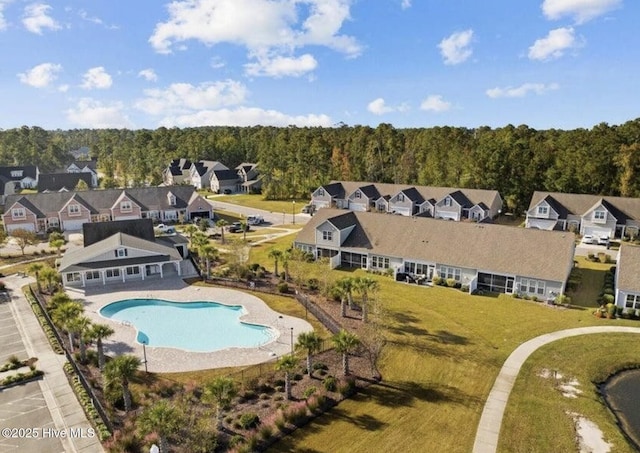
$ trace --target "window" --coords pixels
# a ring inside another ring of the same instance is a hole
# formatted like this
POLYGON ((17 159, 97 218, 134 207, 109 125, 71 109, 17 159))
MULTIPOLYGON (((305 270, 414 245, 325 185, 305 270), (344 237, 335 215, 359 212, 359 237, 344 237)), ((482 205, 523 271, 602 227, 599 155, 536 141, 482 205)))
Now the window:
POLYGON ((544 295, 545 291, 545 282, 532 279, 521 279, 520 287, 520 291, 529 293, 533 294, 544 295))
POLYGON ((173 194, 169 193, 168 196, 168 202, 170 206, 175 206, 176 204, 176 198, 173 194))
POLYGON ((76 204, 72 204, 68 206, 68 212, 69 216, 76 216, 81 214, 80 207, 80 205, 76 204))
POLYGON ((362 196, 361 192, 360 191, 356 191, 354 196, 356 199, 360 199, 362 196))
POLYGON ((23 175, 23 170, 14 170, 12 171, 11 172, 11 177, 14 178, 21 178, 23 175))
POLYGON ((131 267, 126 267, 126 274, 129 275, 136 275, 140 274, 140 268, 136 266, 129 266, 131 267))
POLYGON ((321 189, 318 189, 317 195, 321 197, 325 196, 325 192, 323 188, 319 188, 321 189))
POLYGON ((66 276, 67 282, 78 282, 82 280, 81 277, 80 273, 76 272, 72 272, 74 273, 67 273, 66 276))
POLYGON ((26 218, 26 212, 24 208, 15 208, 13 209, 12 210, 12 219, 22 219, 26 218))
POLYGON ((120 211, 123 212, 131 212, 132 210, 132 203, 129 201, 122 201, 120 204, 120 211))
POLYGON ((119 258, 128 256, 128 252, 126 248, 120 248, 115 250, 115 256, 119 258))
POLYGON ((640 295, 638 294, 627 294, 625 307, 629 309, 639 309, 640 307, 640 295))
POLYGON ((109 278, 119 277, 120 275, 120 270, 118 269, 107 269, 106 272, 106 277, 109 278))
POLYGON ((59 220, 57 217, 53 217, 48 219, 48 225, 51 227, 58 227, 59 225, 59 220))
POLYGON ((538 215, 548 215, 549 210, 547 206, 538 206, 537 212, 538 210, 538 215))
POLYGON ((333 232, 329 231, 323 231, 323 240, 326 241, 332 241, 333 236, 333 232))
POLYGON ((461 270, 458 268, 448 267, 443 265, 440 269, 439 275, 441 278, 450 279, 455 279, 456 281, 460 281, 461 279, 461 270))
POLYGON ((606 220, 606 212, 604 211, 594 211, 594 220, 606 220))
POLYGON ((100 278, 100 274, 99 271, 87 271, 85 274, 86 279, 89 280, 99 279, 100 278))
POLYGON ((371 256, 371 267, 374 268, 385 269, 389 268, 389 258, 377 256, 371 256))
POLYGON ((452 206, 452 199, 450 197, 446 197, 444 200, 444 206, 452 206))
POLYGON ((403 202, 405 201, 405 197, 403 193, 399 193, 401 194, 398 194, 397 199, 398 202, 403 202))

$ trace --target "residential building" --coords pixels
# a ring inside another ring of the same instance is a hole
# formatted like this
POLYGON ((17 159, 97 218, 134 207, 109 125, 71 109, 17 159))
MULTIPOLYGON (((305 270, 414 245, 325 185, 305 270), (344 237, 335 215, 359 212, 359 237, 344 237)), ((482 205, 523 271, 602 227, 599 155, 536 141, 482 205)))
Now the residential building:
POLYGON ((622 237, 626 235, 637 236, 640 228, 640 198, 612 197, 597 195, 543 192, 535 191, 526 214, 525 228, 534 228, 546 230, 565 230, 574 231, 582 235, 591 235, 595 237, 622 237))
POLYGON ((615 282, 615 302, 617 306, 623 308, 628 311, 640 309, 640 273, 640 246, 631 245, 627 243, 622 242, 617 259, 615 282))
POLYGON ((76 172, 74 173, 61 173, 41 174, 39 177, 38 188, 38 192, 50 192, 71 191, 75 190, 80 181, 84 181, 88 188, 96 187, 93 184, 93 178, 91 174, 86 172, 76 172))
POLYGON ((98 187, 98 180, 97 159, 92 159, 90 160, 77 160, 72 162, 65 168, 65 172, 74 174, 79 173, 85 173, 90 175, 90 180, 89 187, 93 188, 98 187))
POLYGON ((419 216, 437 218, 459 221, 467 219, 475 221, 485 221, 496 217, 501 211, 503 203, 500 195, 496 190, 468 189, 361 182, 339 181, 335 181, 317 188, 312 194, 311 203, 315 209, 326 208, 330 207, 355 211, 373 211, 396 214, 407 216, 419 216))
POLYGON ((235 167, 238 177, 238 187, 236 191, 246 193, 258 193, 261 191, 262 183, 262 177, 259 172, 258 165, 254 163, 245 162, 235 167))
POLYGON ((318 211, 299 233, 294 243, 295 247, 311 253, 315 256, 328 258, 331 267, 355 267, 378 271, 416 275, 428 282, 435 276, 454 280, 472 291, 476 289, 510 294, 514 293, 548 299, 564 292, 566 282, 573 265, 575 245, 574 235, 567 232, 541 231, 490 224, 463 222, 444 222, 428 218, 401 216, 384 216, 371 212, 348 211, 326 208, 318 211))
POLYGON ((189 221, 197 217, 213 218, 213 210, 211 204, 198 194, 192 186, 172 186, 168 187, 151 187, 118 189, 26 194, 15 194, 7 197, 5 212, 2 216, 7 233, 19 228, 37 232, 45 232, 50 228, 59 228, 63 230, 81 230, 83 223, 147 218, 163 222, 189 221))
POLYGON ((211 178, 214 171, 219 170, 230 170, 225 165, 217 161, 202 160, 197 162, 192 163, 189 172, 190 184, 194 186, 197 189, 209 188, 211 184, 211 178))
POLYGON ((39 176, 39 171, 37 166, 31 165, 24 166, 4 166, 0 167, 0 175, 6 178, 14 183, 16 189, 25 188, 31 189, 37 187, 39 176))
POLYGON ((210 181, 210 190, 215 193, 226 193, 228 194, 236 192, 238 184, 238 176, 236 171, 227 169, 228 170, 213 170, 210 181))
POLYGON ((190 184, 190 171, 192 163, 189 159, 182 158, 172 160, 170 164, 163 172, 163 181, 165 185, 171 185, 190 184))
POLYGON ((15 183, 7 177, 0 175, 0 205, 5 205, 6 197, 15 193, 15 183))

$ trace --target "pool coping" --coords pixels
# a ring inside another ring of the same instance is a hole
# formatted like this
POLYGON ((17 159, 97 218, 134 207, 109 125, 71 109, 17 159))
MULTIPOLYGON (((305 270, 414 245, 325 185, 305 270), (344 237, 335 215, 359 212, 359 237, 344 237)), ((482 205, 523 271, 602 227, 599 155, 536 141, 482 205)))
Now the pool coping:
POLYGON ((70 293, 71 298, 82 300, 85 309, 85 313, 92 322, 106 324, 114 329, 115 334, 104 340, 105 353, 111 355, 132 354, 137 356, 143 361, 146 352, 147 368, 148 372, 184 372, 216 368, 245 366, 274 361, 279 357, 291 352, 292 340, 294 345, 300 333, 312 331, 312 326, 305 320, 279 313, 271 309, 258 297, 234 289, 188 285, 180 277, 151 281, 86 288, 83 293, 70 293), (211 352, 196 352, 164 347, 144 346, 137 341, 137 329, 132 325, 128 325, 102 316, 99 312, 102 307, 122 299, 151 298, 177 302, 188 302, 211 301, 227 305, 242 305, 246 313, 240 316, 243 322, 263 325, 273 328, 276 333, 272 340, 257 348, 232 348, 211 352))

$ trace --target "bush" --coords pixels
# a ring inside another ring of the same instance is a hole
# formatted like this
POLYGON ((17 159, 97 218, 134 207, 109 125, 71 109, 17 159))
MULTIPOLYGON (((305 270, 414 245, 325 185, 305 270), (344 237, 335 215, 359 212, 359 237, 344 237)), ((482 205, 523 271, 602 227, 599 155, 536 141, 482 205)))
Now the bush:
POLYGON ((319 289, 319 283, 318 279, 314 278, 310 278, 307 282, 307 286, 309 289, 310 290, 314 291, 319 289))
POLYGON ((314 386, 310 386, 304 391, 303 396, 304 399, 308 399, 317 392, 317 388, 314 386))
POLYGON ((322 382, 324 387, 326 391, 334 392, 337 388, 337 382, 336 378, 332 376, 327 376, 322 382))
POLYGON ((432 278, 432 281, 433 285, 442 285, 443 281, 442 277, 436 276, 432 278))
POLYGON ((337 390, 343 397, 347 397, 355 393, 356 389, 356 383, 354 378, 344 378, 339 382, 337 390))
POLYGON ((469 286, 467 285, 461 285, 460 288, 461 291, 467 293, 469 292, 469 286))
POLYGON ((262 440, 265 441, 269 440, 273 435, 273 427, 270 425, 261 425, 258 432, 259 435, 262 440))
POLYGON ((278 282, 277 288, 278 292, 283 293, 288 293, 289 291, 289 287, 287 283, 285 282, 280 282, 279 284, 278 282))
POLYGON ((612 294, 605 294, 602 299, 605 304, 609 304, 614 302, 615 298, 612 294))
POLYGON ((245 413, 240 416, 239 423, 242 429, 246 430, 257 427, 261 423, 258 415, 254 413, 245 413))

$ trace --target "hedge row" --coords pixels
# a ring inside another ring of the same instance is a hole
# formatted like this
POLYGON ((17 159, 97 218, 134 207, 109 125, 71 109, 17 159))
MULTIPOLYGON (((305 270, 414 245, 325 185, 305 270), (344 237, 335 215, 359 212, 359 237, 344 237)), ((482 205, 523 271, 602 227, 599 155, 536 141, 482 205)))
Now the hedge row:
POLYGON ((39 303, 35 299, 28 289, 24 291, 25 296, 29 302, 33 311, 45 334, 53 350, 57 354, 64 354, 64 351, 59 341, 52 328, 45 317, 43 310, 39 303))

